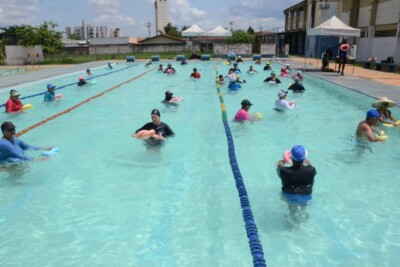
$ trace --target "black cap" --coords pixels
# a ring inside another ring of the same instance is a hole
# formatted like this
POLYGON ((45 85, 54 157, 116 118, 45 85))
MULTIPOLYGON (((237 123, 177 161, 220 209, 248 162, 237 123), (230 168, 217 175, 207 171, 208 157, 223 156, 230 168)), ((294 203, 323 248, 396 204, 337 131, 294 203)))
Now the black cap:
POLYGON ((1 125, 1 129, 3 133, 5 130, 11 129, 15 129, 15 125, 11 122, 3 122, 1 125))
POLYGON ((244 99, 241 103, 242 106, 249 106, 253 105, 248 99, 244 99))
POLYGON ((165 95, 173 95, 173 93, 172 92, 168 90, 168 91, 165 92, 165 95))
POLYGON ((160 117, 160 111, 157 109, 153 109, 151 113, 151 115, 156 115, 160 117))

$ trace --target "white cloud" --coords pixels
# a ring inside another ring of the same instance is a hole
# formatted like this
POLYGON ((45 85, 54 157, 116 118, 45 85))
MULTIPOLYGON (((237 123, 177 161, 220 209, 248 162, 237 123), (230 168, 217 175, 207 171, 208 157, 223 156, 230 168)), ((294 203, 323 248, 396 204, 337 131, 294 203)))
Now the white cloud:
POLYGON ((171 12, 170 17, 171 19, 172 17, 174 22, 180 25, 195 24, 194 22, 197 21, 202 20, 206 20, 207 11, 206 13, 206 11, 195 8, 190 5, 187 0, 172 0, 169 7, 171 12))
POLYGON ((117 0, 89 0, 88 3, 93 9, 97 14, 97 18, 93 20, 97 24, 101 24, 113 27, 120 27, 124 25, 134 25, 135 23, 132 17, 121 14, 124 13, 120 11, 120 2, 117 0))
POLYGON ((37 4, 37 0, 9 0, 5 1, 2 1, 0 9, 0 25, 5 26, 17 25, 24 24, 34 24, 35 20, 33 12, 34 13, 38 11, 37 4))

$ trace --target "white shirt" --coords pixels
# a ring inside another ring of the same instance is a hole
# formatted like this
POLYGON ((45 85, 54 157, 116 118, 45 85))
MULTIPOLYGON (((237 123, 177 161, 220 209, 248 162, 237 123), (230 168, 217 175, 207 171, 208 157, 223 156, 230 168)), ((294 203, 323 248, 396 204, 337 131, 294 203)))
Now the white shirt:
POLYGON ((287 110, 294 109, 295 107, 295 103, 288 104, 290 103, 285 99, 277 99, 275 102, 275 108, 282 111, 287 110))

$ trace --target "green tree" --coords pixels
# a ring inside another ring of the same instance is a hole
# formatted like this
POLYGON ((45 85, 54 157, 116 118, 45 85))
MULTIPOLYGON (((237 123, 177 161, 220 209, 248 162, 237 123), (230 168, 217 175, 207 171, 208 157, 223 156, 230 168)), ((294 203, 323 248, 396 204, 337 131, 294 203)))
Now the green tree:
POLYGON ((19 39, 18 44, 24 46, 28 46, 41 45, 44 52, 50 54, 57 53, 62 49, 63 45, 61 41, 62 34, 54 29, 58 26, 56 23, 46 21, 37 27, 35 27, 28 25, 23 25, 19 26, 17 25, 11 26, 7 28, 1 28, 4 32, 4 33, 17 35, 19 39))
POLYGON ((185 25, 180 29, 183 31, 184 31, 189 28, 191 27, 189 26, 185 25))
POLYGON ((81 40, 81 37, 79 35, 75 35, 73 34, 71 35, 67 38, 74 40, 81 40))
POLYGON ((164 34, 180 38, 181 36, 181 31, 178 30, 177 26, 173 26, 171 25, 173 24, 169 23, 164 27, 164 31, 163 35, 164 34))
POLYGON ((237 31, 233 31, 232 36, 227 39, 227 42, 230 43, 254 43, 255 41, 255 36, 246 32, 243 30, 235 30, 237 31))
POLYGON ((247 28, 247 33, 249 34, 253 34, 256 32, 254 30, 250 25, 248 29, 247 28))
POLYGON ((5 59, 5 51, 6 41, 3 37, 3 39, 0 39, 0 58, 1 60, 5 59))

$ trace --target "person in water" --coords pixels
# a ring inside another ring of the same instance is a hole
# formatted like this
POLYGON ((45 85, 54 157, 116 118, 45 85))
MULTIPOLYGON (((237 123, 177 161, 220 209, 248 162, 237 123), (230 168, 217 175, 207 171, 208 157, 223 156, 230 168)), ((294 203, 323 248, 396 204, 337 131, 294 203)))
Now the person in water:
POLYGON ((308 214, 305 213, 305 209, 307 205, 312 198, 312 194, 315 175, 318 173, 312 165, 310 161, 306 159, 307 155, 307 151, 303 145, 296 145, 291 148, 290 154, 291 156, 292 166, 288 167, 285 166, 286 161, 282 160, 278 161, 277 166, 277 173, 281 181, 282 186, 281 190, 282 198, 287 202, 291 218, 297 222, 299 217, 308 218, 308 214))
POLYGON ((224 76, 220 74, 218 78, 218 83, 220 84, 224 84, 225 82, 225 77, 224 76))
POLYGON ((8 114, 9 113, 23 112, 23 108, 22 110, 23 105, 19 98, 20 94, 17 90, 10 90, 10 96, 8 100, 5 105, 5 110, 8 114))
POLYGON ((111 64, 112 63, 107 63, 107 67, 110 69, 112 69, 113 68, 111 64))
POLYGON ((238 56, 236 60, 236 63, 243 63, 243 58, 242 60, 241 56, 238 56))
POLYGON ((193 68, 193 72, 191 73, 190 78, 200 79, 201 77, 200 73, 198 72, 197 68, 193 68))
POLYGON ((247 71, 247 73, 250 73, 248 74, 253 73, 258 73, 258 71, 254 69, 252 65, 251 65, 247 71))
POLYGON ((151 60, 147 60, 146 65, 145 63, 145 67, 150 67, 152 64, 151 60))
POLYGON ((173 68, 171 63, 168 63, 167 67, 164 72, 164 73, 171 74, 175 74, 176 72, 177 71, 173 68))
POLYGON ((359 123, 356 130, 356 142, 361 144, 365 144, 367 142, 380 142, 385 140, 380 138, 379 137, 380 132, 376 130, 375 127, 378 121, 380 116, 378 111, 374 109, 372 109, 368 111, 366 115, 366 119, 360 122, 359 123), (378 134, 378 137, 375 137, 374 133, 378 134))
POLYGON ((181 65, 187 65, 187 62, 184 58, 181 62, 181 65))
POLYGON ((90 69, 88 68, 86 71, 86 75, 91 76, 92 74, 90 69))
POLYGON ((263 81, 270 84, 279 84, 282 82, 279 80, 280 79, 276 77, 276 74, 273 70, 270 75, 270 77, 268 77, 263 81))
POLYGON ((30 146, 18 138, 16 136, 15 125, 11 122, 6 121, 1 124, 1 129, 3 136, 0 140, 0 164, 15 163, 19 163, 25 161, 31 161, 35 160, 35 161, 47 159, 48 157, 33 158, 25 155, 24 151, 29 150, 46 150, 48 151, 52 149, 52 147, 46 148, 42 148, 34 146, 30 146))
POLYGON ((78 80, 78 81, 77 85, 80 86, 89 85, 85 80, 83 76, 80 76, 78 80))
POLYGON ((395 126, 400 126, 398 123, 397 125, 397 120, 393 117, 392 112, 387 108, 391 107, 396 106, 396 103, 386 97, 383 97, 378 100, 373 103, 372 102, 372 107, 376 108, 379 114, 379 122, 392 125, 395 126))
POLYGON ((46 93, 45 91, 44 98, 44 102, 51 102, 55 100, 55 88, 57 87, 51 84, 47 84, 47 89, 48 89, 46 93))
POLYGON ((271 65, 270 67, 270 62, 266 62, 266 65, 265 65, 263 70, 265 71, 268 70, 272 70, 271 65))
POLYGON ((160 111, 157 109, 153 109, 151 112, 152 123, 151 121, 135 131, 135 133, 131 136, 140 139, 145 139, 149 144, 154 145, 160 144, 164 140, 169 137, 173 137, 175 134, 172 130, 167 124, 160 121, 160 111))
POLYGON ((278 93, 278 97, 279 97, 275 102, 275 110, 280 111, 290 110, 296 108, 297 106, 296 102, 294 101, 288 101, 286 98, 288 91, 280 90, 278 93))
POLYGON ((173 92, 172 92, 168 90, 168 91, 165 92, 165 97, 163 101, 160 102, 167 105, 174 105, 176 106, 178 102, 179 102, 183 101, 183 97, 173 97, 173 92))
POLYGON ((253 121, 253 120, 252 116, 248 112, 252 105, 253 105, 248 99, 244 99, 241 103, 241 107, 242 106, 236 114, 234 118, 234 121, 240 122, 245 121, 253 121))
POLYGON ((304 86, 299 82, 299 78, 297 77, 294 78, 294 83, 293 83, 289 86, 288 90, 293 90, 293 93, 303 93, 305 90, 304 86))
POLYGON ((158 71, 164 72, 163 66, 164 65, 160 64, 157 70, 158 71))
POLYGON ((230 68, 229 71, 233 70, 233 72, 238 73, 236 74, 241 73, 241 71, 238 67, 238 65, 239 64, 235 63, 233 64, 233 68, 230 68))

